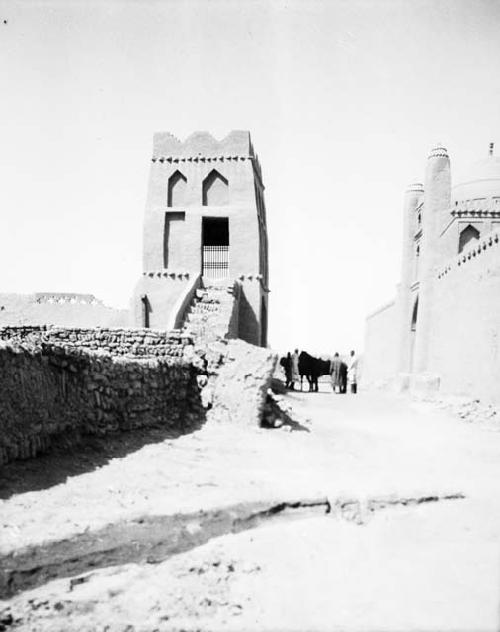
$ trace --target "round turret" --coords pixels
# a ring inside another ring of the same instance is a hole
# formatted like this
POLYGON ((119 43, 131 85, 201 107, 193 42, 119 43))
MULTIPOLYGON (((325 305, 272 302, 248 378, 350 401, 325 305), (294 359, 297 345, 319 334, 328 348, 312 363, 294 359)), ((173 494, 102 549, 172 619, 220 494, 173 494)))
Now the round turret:
POLYGON ((422 193, 424 192, 424 188, 422 183, 418 182, 414 182, 408 186, 406 190, 407 193, 415 192, 416 193, 422 193))
POLYGON ((431 151, 428 158, 430 159, 433 158, 449 158, 447 150, 442 144, 437 144, 431 151))

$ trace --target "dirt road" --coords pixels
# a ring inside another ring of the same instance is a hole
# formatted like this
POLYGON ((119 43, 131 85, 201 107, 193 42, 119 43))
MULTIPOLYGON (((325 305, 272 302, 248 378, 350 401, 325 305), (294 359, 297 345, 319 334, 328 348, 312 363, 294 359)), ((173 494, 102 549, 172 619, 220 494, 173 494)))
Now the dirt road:
POLYGON ((326 393, 288 395, 295 408, 310 418, 307 433, 208 425, 193 434, 145 446, 88 471, 82 471, 57 486, 12 495, 1 505, 4 581, 3 624, 6 629, 53 630, 499 630, 500 618, 500 433, 493 428, 463 423, 431 406, 378 395, 343 396, 326 393))

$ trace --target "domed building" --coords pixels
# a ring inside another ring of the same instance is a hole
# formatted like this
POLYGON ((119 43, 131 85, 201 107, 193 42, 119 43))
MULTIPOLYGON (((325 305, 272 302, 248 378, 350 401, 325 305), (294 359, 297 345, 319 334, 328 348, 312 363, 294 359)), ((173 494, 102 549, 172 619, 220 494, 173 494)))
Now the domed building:
POLYGON ((465 179, 456 185, 452 187, 451 194, 452 205, 451 210, 452 217, 457 220, 457 228, 459 236, 459 253, 473 239, 478 239, 485 230, 489 230, 499 226, 500 220, 500 158, 493 155, 492 146, 489 156, 473 164, 468 171, 465 179))
POLYGON ((450 161, 447 150, 441 146, 435 147, 429 154, 424 184, 412 184, 405 192, 403 253, 401 279, 395 300, 370 315, 367 320, 364 366, 364 384, 380 382, 395 384, 400 389, 407 388, 479 397, 487 401, 500 402, 500 273, 500 158, 495 156, 491 143, 488 155, 471 166, 457 184, 451 185, 450 161))

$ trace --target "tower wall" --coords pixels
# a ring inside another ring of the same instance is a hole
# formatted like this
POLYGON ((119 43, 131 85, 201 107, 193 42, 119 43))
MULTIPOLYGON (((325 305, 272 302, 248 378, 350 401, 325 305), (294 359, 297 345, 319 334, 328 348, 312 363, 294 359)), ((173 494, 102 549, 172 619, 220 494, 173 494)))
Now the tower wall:
POLYGON ((433 322, 433 308, 435 275, 436 265, 440 262, 439 238, 446 215, 450 207, 451 182, 450 173, 450 162, 446 149, 442 147, 437 147, 432 150, 428 159, 424 190, 424 206, 422 224, 422 235, 420 255, 420 268, 418 294, 418 317, 415 343, 414 372, 420 374, 433 371, 429 364, 429 351, 433 322))
POLYGON ((240 319, 243 339, 255 344, 262 344, 267 336, 261 317, 263 303, 267 306, 267 234, 261 172, 248 132, 236 130, 219 142, 206 132, 196 132, 183 142, 168 133, 155 134, 143 231, 143 275, 136 288, 134 299, 134 320, 136 325, 146 325, 141 320, 144 308, 141 302, 146 296, 150 307, 149 327, 165 328, 172 309, 190 282, 201 274, 203 261, 202 248, 204 218, 228 220, 229 240, 227 282, 240 280, 243 286, 242 299, 246 309, 240 319))
POLYGON ((397 295, 396 308, 398 315, 397 325, 399 350, 398 355, 398 370, 402 373, 411 373, 411 353, 413 344, 411 327, 412 311, 414 307, 415 298, 412 287, 416 280, 416 237, 419 233, 420 228, 417 219, 417 209, 422 199, 424 191, 423 186, 419 183, 409 185, 404 197, 403 214, 403 246, 401 280, 397 295))

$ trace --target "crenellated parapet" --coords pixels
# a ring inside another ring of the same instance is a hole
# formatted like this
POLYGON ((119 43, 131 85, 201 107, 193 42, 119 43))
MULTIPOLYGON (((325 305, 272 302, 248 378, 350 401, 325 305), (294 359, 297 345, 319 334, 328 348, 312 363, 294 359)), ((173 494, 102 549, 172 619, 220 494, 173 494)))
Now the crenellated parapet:
POLYGON ((35 302, 39 304, 49 303, 50 304, 63 304, 67 303, 71 304, 94 305, 103 305, 103 302, 91 294, 68 293, 52 292, 47 293, 35 293, 35 302))
POLYGON ((218 142, 209 132, 201 131, 194 132, 185 141, 181 141, 170 132, 161 132, 154 134, 153 145, 153 158, 159 158, 184 159, 204 157, 218 158, 225 157, 232 158, 241 156, 246 159, 255 157, 253 148, 248 131, 233 130, 223 139, 218 142))

